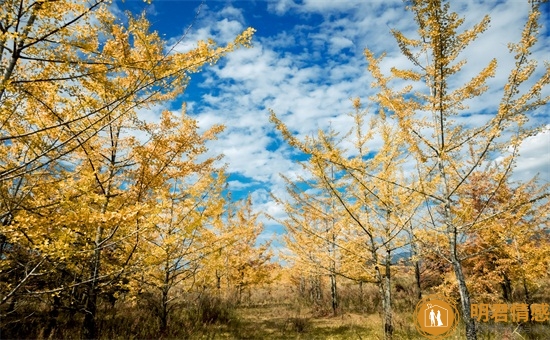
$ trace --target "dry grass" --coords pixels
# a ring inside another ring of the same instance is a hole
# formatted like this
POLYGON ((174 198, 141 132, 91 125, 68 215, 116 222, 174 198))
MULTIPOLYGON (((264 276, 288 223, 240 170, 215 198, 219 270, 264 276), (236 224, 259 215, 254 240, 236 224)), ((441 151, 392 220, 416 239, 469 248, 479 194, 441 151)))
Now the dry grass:
MULTIPOLYGON (((291 305, 268 305, 263 306, 239 308, 236 312, 240 320, 230 325, 214 325, 199 333, 193 335, 191 339, 370 339, 383 339, 382 323, 380 315, 374 314, 345 313, 336 317, 317 317, 303 308, 296 309, 291 305)), ((550 325, 535 324, 529 335, 526 330, 511 323, 497 325, 489 323, 480 325, 478 338, 492 340, 547 339, 550 333, 550 325)), ((404 313, 396 313, 394 318, 395 324, 394 339, 401 339, 416 340, 425 339, 416 330, 413 323, 412 316, 404 313)), ((453 335, 445 339, 452 340, 465 340, 464 327, 460 324, 453 335)))
MULTIPOLYGON (((383 339, 381 320, 379 316, 375 314, 367 315, 355 313, 345 313, 336 317, 315 317, 313 312, 303 307, 297 308, 289 304, 281 304, 252 307, 245 307, 237 309, 238 323, 228 326, 227 325, 210 327, 206 333, 196 334, 196 338, 227 339, 383 339)), ((424 339, 417 334, 411 322, 409 327, 396 327, 395 339, 424 339)))
MULTIPOLYGON (((377 293, 373 287, 364 287, 361 297, 353 287, 342 287, 340 315, 331 316, 326 307, 310 304, 299 298, 289 290, 282 287, 280 289, 262 291, 258 289, 241 306, 236 306, 233 300, 204 295, 199 298, 178 302, 170 316, 168 329, 161 331, 160 324, 152 309, 145 303, 132 304, 121 302, 114 307, 103 306, 98 316, 98 323, 101 339, 383 339, 383 328, 379 302, 375 297, 377 293)), ((40 313, 30 313, 35 306, 22 304, 18 307, 29 316, 14 323, 2 319, 2 338, 79 339, 82 315, 65 312, 59 315, 54 329, 48 326, 47 307, 40 313)), ((510 322, 497 324, 491 323, 479 323, 479 339, 511 340, 520 339, 549 339, 550 323, 535 324, 529 329, 510 322)), ((397 292, 394 315, 394 339, 423 339, 414 328, 413 318, 414 303, 408 292, 397 292)), ((454 335, 446 339, 464 339, 464 326, 459 324, 454 335)), ((542 288, 537 295, 537 299, 548 296, 548 288, 542 288)))

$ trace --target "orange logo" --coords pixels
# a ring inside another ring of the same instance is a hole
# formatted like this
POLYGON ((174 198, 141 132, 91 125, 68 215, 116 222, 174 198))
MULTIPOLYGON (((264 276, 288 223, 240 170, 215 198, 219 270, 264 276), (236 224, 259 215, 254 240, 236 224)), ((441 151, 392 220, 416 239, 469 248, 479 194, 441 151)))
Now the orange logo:
POLYGON ((459 321, 459 314, 455 305, 444 297, 435 295, 431 295, 423 298, 417 305, 415 311, 415 325, 419 333, 430 339, 442 339, 453 333, 459 321))

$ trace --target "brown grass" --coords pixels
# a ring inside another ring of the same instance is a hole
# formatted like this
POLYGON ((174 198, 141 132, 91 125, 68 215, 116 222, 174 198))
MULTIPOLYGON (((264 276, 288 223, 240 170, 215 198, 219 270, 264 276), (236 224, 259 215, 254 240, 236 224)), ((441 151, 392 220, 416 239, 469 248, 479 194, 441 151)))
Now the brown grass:
MULTIPOLYGON (((340 314, 336 316, 326 312, 328 301, 322 301, 321 305, 308 303, 286 288, 261 290, 257 289, 239 306, 234 300, 204 295, 184 301, 177 302, 169 319, 169 328, 161 332, 159 321, 152 310, 144 303, 127 303, 120 301, 113 307, 107 304, 103 304, 98 315, 98 323, 101 339, 383 339, 383 328, 380 308, 376 288, 365 286, 361 297, 356 287, 342 285, 340 314)), ((52 330, 47 306, 39 307, 29 302, 17 306, 26 318, 15 320, 2 320, 2 339, 14 338, 51 339, 80 339, 82 315, 61 311, 52 330)), ((479 339, 547 339, 550 332, 550 323, 536 323, 528 327, 511 323, 479 323, 479 339)), ((395 292, 394 339, 423 339, 415 329, 413 321, 414 298, 407 292, 395 292)), ((459 325, 453 336, 446 339, 464 339, 463 325, 459 325)), ((539 300, 548 295, 547 288, 541 287, 536 296, 539 300)))

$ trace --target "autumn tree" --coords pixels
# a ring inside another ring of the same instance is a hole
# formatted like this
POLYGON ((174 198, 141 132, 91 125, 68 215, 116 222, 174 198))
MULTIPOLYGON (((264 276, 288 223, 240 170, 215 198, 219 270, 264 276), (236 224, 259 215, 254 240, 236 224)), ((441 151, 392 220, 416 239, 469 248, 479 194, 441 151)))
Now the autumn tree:
MULTIPOLYGON (((355 112, 351 115, 354 120, 354 127, 344 138, 353 146, 353 150, 347 150, 337 143, 330 132, 318 131, 318 138, 306 138, 305 142, 300 142, 272 112, 271 118, 290 145, 311 156, 309 162, 315 166, 315 170, 312 174, 321 187, 332 196, 334 204, 338 205, 337 214, 345 216, 342 220, 346 221, 342 234, 337 242, 331 240, 331 244, 337 244, 344 258, 355 258, 359 260, 355 267, 363 268, 364 272, 358 275, 357 279, 375 282, 378 286, 383 307, 385 339, 393 338, 392 286, 392 268, 396 252, 407 244, 406 232, 409 228, 414 215, 421 202, 420 197, 416 192, 406 189, 415 181, 414 176, 407 177, 403 171, 403 165, 407 158, 404 152, 404 144, 395 138, 397 128, 389 123, 384 117, 373 117, 367 125, 365 119, 368 112, 362 108, 361 101, 357 97, 353 102, 355 112), (372 155, 368 144, 378 133, 381 137, 383 146, 372 155), (331 168, 336 170, 337 177, 332 176, 331 168)), ((303 223, 311 223, 305 213, 303 223)))
POLYGON ((332 181, 335 181, 334 167, 330 169, 322 168, 328 164, 309 162, 302 162, 302 166, 310 178, 299 177, 295 182, 282 175, 287 185, 287 192, 290 198, 287 202, 274 196, 275 201, 283 206, 286 213, 287 219, 276 221, 284 226, 287 232, 284 238, 286 246, 292 253, 288 258, 304 276, 299 279, 304 281, 309 275, 312 279, 312 290, 320 293, 311 295, 311 300, 317 304, 321 304, 321 295, 320 278, 327 276, 330 282, 330 297, 332 314, 337 316, 339 304, 337 277, 346 275, 342 269, 343 257, 341 247, 342 230, 347 227, 347 222, 343 217, 341 206, 337 203, 336 198, 320 179, 323 174, 330 176, 332 181))
MULTIPOLYGON (((162 257, 157 252, 154 259, 163 258, 167 261, 185 261, 176 257, 188 252, 186 238, 191 238, 200 220, 197 216, 208 215, 211 201, 206 204, 199 198, 208 193, 208 186, 203 178, 195 187, 190 182, 194 178, 209 177, 214 159, 197 162, 196 158, 205 151, 204 142, 214 137, 221 127, 215 127, 201 135, 197 133, 196 122, 185 115, 185 111, 178 117, 167 111, 162 116, 159 124, 149 123, 142 127, 142 132, 150 131, 151 140, 143 145, 130 135, 122 136, 121 126, 110 125, 110 134, 101 134, 81 147, 83 152, 73 154, 83 157, 67 175, 65 182, 57 182, 61 202, 38 211, 22 212, 16 216, 14 223, 7 229, 18 246, 34 240, 43 240, 43 244, 34 247, 40 255, 57 264, 51 271, 62 269, 71 274, 71 282, 63 281, 48 289, 42 289, 42 293, 61 293, 70 292, 68 307, 85 311, 83 328, 88 336, 95 337, 95 319, 99 295, 113 299, 118 294, 116 286, 132 278, 135 271, 149 273, 150 261, 142 260, 146 241, 160 243, 159 247, 167 253, 162 257), (156 219, 159 214, 167 219, 167 205, 177 204, 179 215, 171 219, 181 219, 177 225, 156 219), (182 203, 170 195, 189 195, 182 203), (182 224, 188 222, 187 233, 181 232, 182 224), (17 239, 21 235, 32 235, 32 239, 17 239), (187 184, 191 188, 184 194, 180 193, 187 184)), ((54 187, 43 196, 34 196, 36 203, 51 200, 54 187)), ((181 276, 182 269, 174 270, 165 268, 171 278, 181 276)), ((41 290, 34 290, 33 294, 39 294, 41 290)), ((26 248, 34 248, 30 243, 26 248)))
POLYGON ((270 272, 273 267, 271 260, 273 256, 270 239, 260 243, 260 237, 265 228, 259 219, 262 213, 254 212, 251 195, 238 201, 233 201, 231 193, 226 193, 222 210, 210 229, 211 235, 209 242, 217 245, 210 256, 204 259, 202 266, 204 267, 204 274, 198 276, 205 286, 214 287, 216 294, 220 297, 240 303, 243 301, 243 293, 261 285, 270 283, 274 278, 270 272))
MULTIPOLYGON (((427 217, 424 222, 445 240, 445 249, 439 253, 451 263, 456 280, 460 297, 461 309, 468 339, 475 339, 477 335, 475 321, 470 317, 471 295, 463 265, 465 260, 474 257, 476 253, 464 254, 460 252, 460 241, 482 220, 474 218, 470 223, 462 224, 458 219, 456 206, 462 188, 476 171, 500 155, 499 163, 502 170, 494 190, 501 186, 506 175, 511 172, 517 158, 520 144, 525 138, 540 131, 540 127, 526 124, 528 120, 528 113, 546 104, 549 98, 541 92, 550 80, 550 68, 547 63, 542 74, 536 72, 537 62, 529 55, 537 40, 540 1, 530 1, 528 18, 523 30, 521 41, 508 45, 517 62, 509 74, 507 83, 500 88, 502 95, 500 102, 491 114, 484 115, 485 122, 478 126, 472 126, 457 119, 476 112, 468 107, 468 100, 482 96, 488 88, 487 81, 494 76, 497 68, 497 58, 493 59, 476 75, 469 81, 463 84, 456 84, 455 78, 465 66, 467 60, 459 60, 462 51, 478 36, 488 28, 490 20, 487 15, 476 25, 468 29, 460 28, 465 20, 451 10, 449 2, 434 0, 430 1, 412 1, 408 3, 418 25, 418 37, 410 38, 398 31, 392 31, 402 52, 411 61, 411 69, 391 68, 391 75, 385 75, 380 66, 383 57, 377 58, 368 48, 365 52, 377 92, 373 102, 399 125, 399 134, 414 157, 419 175, 419 183, 409 189, 420 193, 425 197, 427 217), (396 79, 416 84, 422 89, 414 91, 412 85, 399 90, 392 87, 396 79)), ((503 210, 511 210, 514 206, 506 206, 503 210)), ((487 193, 492 201, 492 193, 487 193)))
POLYGON ((548 254, 550 247, 548 184, 542 185, 533 180, 523 183, 514 183, 509 177, 501 181, 499 169, 493 167, 481 172, 475 172, 461 190, 461 196, 455 207, 457 219, 461 219, 461 224, 473 224, 475 218, 478 222, 470 231, 461 247, 461 254, 481 254, 463 263, 470 274, 469 283, 479 300, 498 300, 500 296, 505 301, 512 301, 512 286, 522 287, 525 303, 529 304, 533 303, 531 287, 536 287, 537 281, 544 277, 549 267, 548 254))
POLYGON ((186 115, 185 109, 179 116, 167 111, 163 113, 159 124, 148 123, 147 130, 151 132, 151 142, 134 148, 132 157, 137 163, 132 175, 128 192, 134 195, 134 201, 140 202, 141 210, 147 211, 147 218, 142 227, 134 232, 141 241, 136 250, 138 259, 128 276, 141 291, 152 292, 152 306, 160 321, 160 328, 163 333, 168 325, 169 316, 175 296, 173 290, 183 282, 193 277, 202 257, 206 256, 213 245, 209 245, 205 239, 205 230, 211 218, 216 215, 221 207, 220 193, 225 178, 213 166, 216 157, 197 160, 206 152, 205 142, 215 137, 222 127, 216 125, 202 134, 197 133, 197 122, 186 115))
POLYGON ((253 30, 249 29, 225 46, 218 46, 213 40, 199 41, 195 49, 181 54, 168 50, 165 43, 150 27, 146 17, 129 17, 126 23, 117 21, 107 2, 76 3, 69 1, 21 1, 4 1, 0 10, 0 57, 2 61, 0 91, 0 186, 2 229, 0 233, 2 278, 0 304, 12 304, 22 296, 48 297, 52 294, 84 314, 83 335, 89 339, 97 336, 95 320, 98 294, 111 294, 114 287, 139 264, 135 255, 144 237, 155 228, 145 217, 157 207, 159 190, 182 179, 183 172, 190 176, 207 168, 186 161, 188 156, 203 153, 205 140, 210 139, 219 131, 219 126, 202 136, 197 134, 196 122, 187 119, 184 111, 178 120, 166 112, 158 125, 147 122, 155 118, 138 116, 137 109, 146 110, 174 99, 184 91, 191 75, 207 63, 215 63, 220 57, 238 47, 249 45, 253 30), (180 166, 181 174, 170 173, 175 166, 180 166))

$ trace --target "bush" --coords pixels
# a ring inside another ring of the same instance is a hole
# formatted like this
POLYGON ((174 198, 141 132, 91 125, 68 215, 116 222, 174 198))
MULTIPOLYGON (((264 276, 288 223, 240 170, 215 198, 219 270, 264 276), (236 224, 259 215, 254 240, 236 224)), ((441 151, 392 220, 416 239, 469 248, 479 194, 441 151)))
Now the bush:
POLYGON ((189 309, 189 320, 196 325, 223 324, 228 324, 235 318, 234 313, 235 307, 228 302, 223 300, 219 297, 206 294, 201 294, 198 298, 196 304, 189 309))
POLYGON ((302 317, 292 317, 287 320, 286 326, 287 325, 287 330, 293 331, 299 333, 304 333, 308 331, 311 327, 312 326, 310 318, 302 317))

